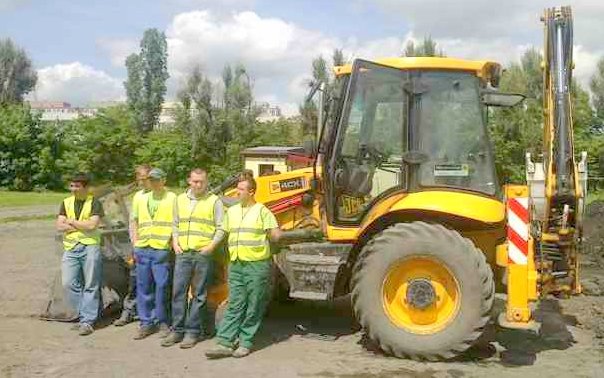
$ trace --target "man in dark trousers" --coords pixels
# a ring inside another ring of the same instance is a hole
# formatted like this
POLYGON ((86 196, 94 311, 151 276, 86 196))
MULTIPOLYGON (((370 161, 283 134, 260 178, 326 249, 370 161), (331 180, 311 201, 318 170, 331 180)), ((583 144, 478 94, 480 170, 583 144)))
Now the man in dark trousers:
POLYGON ((207 286, 212 268, 212 255, 225 236, 222 224, 224 215, 222 203, 216 195, 208 192, 208 176, 205 170, 197 168, 191 171, 188 178, 189 189, 184 193, 178 196, 174 212, 174 222, 172 238, 173 246, 176 256, 173 284, 172 315, 172 332, 160 345, 167 347, 180 342, 180 348, 185 349, 192 347, 206 335, 204 329, 206 314, 207 286), (188 299, 190 289, 192 297, 188 299))

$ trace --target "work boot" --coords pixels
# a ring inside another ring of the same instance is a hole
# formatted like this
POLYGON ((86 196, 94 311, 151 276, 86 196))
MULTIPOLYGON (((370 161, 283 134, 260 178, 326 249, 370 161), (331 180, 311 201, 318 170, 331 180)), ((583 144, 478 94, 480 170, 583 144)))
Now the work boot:
POLYGON ((188 349, 193 347, 199 342, 199 338, 197 335, 191 334, 186 334, 183 341, 180 345, 181 350, 182 349, 188 349))
POLYGON ((129 323, 133 321, 132 317, 130 316, 129 312, 125 311, 121 313, 121 315, 113 324, 118 327, 124 326, 129 323))
POLYGON ((94 331, 93 326, 87 323, 81 323, 79 329, 79 335, 82 336, 86 336, 92 334, 94 331))
POLYGON ((227 347, 223 345, 218 344, 216 347, 205 352, 205 356, 209 359, 217 359, 222 358, 229 357, 233 355, 233 351, 232 348, 227 347))
POLYGON ((250 354, 251 352, 252 351, 248 348, 241 346, 239 346, 232 354, 233 357, 238 358, 242 358, 250 354))
POLYGON ((171 331, 168 325, 161 323, 159 327, 159 338, 164 339, 171 333, 171 331))
POLYGON ((151 325, 147 325, 149 326, 140 326, 135 336, 134 335, 134 340, 141 340, 149 336, 157 331, 156 327, 151 325))
POLYGON ((78 323, 74 323, 69 329, 73 331, 79 331, 80 329, 80 325, 82 324, 78 323))
POLYGON ((181 342, 183 339, 183 334, 181 333, 172 332, 161 342, 161 346, 165 347, 169 347, 181 342))

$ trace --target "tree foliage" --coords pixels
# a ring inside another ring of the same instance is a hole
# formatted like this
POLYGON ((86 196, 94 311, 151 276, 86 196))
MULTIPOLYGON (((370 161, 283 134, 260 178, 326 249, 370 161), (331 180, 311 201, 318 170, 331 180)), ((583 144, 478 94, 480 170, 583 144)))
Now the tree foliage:
POLYGON ((169 77, 167 69, 167 43, 165 34, 154 28, 146 30, 140 43, 140 53, 128 56, 125 63, 128 73, 128 80, 124 83, 127 95, 128 103, 135 124, 142 133, 148 133, 157 125, 166 91, 166 82, 169 77))
POLYGON ((407 57, 444 57, 445 55, 444 51, 438 48, 437 43, 428 35, 423 38, 422 42, 416 45, 412 40, 408 41, 403 50, 402 56, 407 57))
POLYGON ((37 80, 37 74, 30 59, 24 50, 15 45, 10 39, 0 39, 0 105, 7 104, 22 103, 24 95, 28 93, 35 87, 37 80))
MULTIPOLYGON (((502 77, 500 89, 505 92, 521 93, 527 96, 523 105, 508 109, 499 109, 491 111, 489 126, 495 154, 496 166, 499 178, 502 183, 510 182, 521 183, 525 181, 525 153, 530 152, 536 161, 541 160, 543 136, 543 80, 541 67, 542 55, 535 49, 529 49, 523 55, 518 63, 513 63, 507 68, 502 77)), ((598 122, 590 103, 589 94, 577 82, 573 80, 571 95, 573 114, 573 125, 575 144, 575 156, 578 160, 581 151, 588 151, 590 170, 599 171, 599 157, 604 141, 604 134, 592 125, 598 122)))
MULTIPOLYGON (((319 56, 313 59, 311 67, 312 73, 312 77, 309 83, 309 89, 319 83, 324 83, 325 98, 329 98, 333 97, 335 86, 335 76, 332 67, 344 65, 346 60, 342 49, 335 49, 332 54, 331 66, 323 56, 319 56)), ((306 101, 298 107, 302 124, 304 139, 311 139, 316 137, 317 124, 318 120, 318 104, 316 100, 306 101)))
POLYGON ((125 106, 118 106, 100 110, 95 117, 84 117, 65 124, 62 133, 64 137, 65 150, 59 162, 60 167, 67 175, 79 171, 89 172, 96 182, 106 182, 125 183, 131 179, 135 152, 143 143, 141 138, 131 126, 130 121, 130 114, 125 106))

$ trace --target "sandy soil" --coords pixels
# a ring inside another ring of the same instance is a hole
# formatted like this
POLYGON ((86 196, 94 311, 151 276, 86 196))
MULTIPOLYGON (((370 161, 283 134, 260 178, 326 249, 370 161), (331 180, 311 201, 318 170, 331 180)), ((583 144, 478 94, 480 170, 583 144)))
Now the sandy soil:
MULTIPOLYGON (((542 301, 538 317, 544 322, 540 336, 492 327, 481 346, 475 348, 459 361, 443 363, 421 363, 388 357, 376 352, 355 327, 347 300, 328 305, 299 302, 272 306, 258 341, 259 350, 243 360, 230 359, 207 362, 202 353, 214 344, 210 339, 189 350, 160 347, 157 335, 141 341, 131 340, 137 325, 131 324, 123 328, 104 326, 88 337, 79 337, 67 323, 41 321, 36 318, 46 303, 52 280, 59 267, 59 258, 55 251, 52 221, 32 221, 21 223, 0 224, 0 377, 40 376, 47 377, 119 377, 134 376, 157 377, 213 376, 280 377, 517 377, 604 377, 604 349, 601 338, 596 337, 604 315, 604 296, 580 296, 565 300, 542 301), (311 333, 327 335, 324 339, 302 334, 303 327, 311 333)), ((596 263, 587 268, 589 277, 604 278, 601 267, 596 263)))

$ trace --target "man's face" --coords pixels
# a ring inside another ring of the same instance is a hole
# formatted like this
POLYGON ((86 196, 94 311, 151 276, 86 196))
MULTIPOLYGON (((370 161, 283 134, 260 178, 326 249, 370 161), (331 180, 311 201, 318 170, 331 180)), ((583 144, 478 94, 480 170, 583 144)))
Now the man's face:
POLYGON ((208 184, 207 178, 207 174, 201 174, 192 172, 188 179, 188 183, 191 190, 194 195, 197 196, 202 194, 206 191, 208 184))
POLYGON ((79 182, 71 182, 69 186, 70 190, 71 193, 77 197, 85 197, 87 194, 87 188, 83 183, 79 182))
POLYGON ((148 171, 142 170, 136 172, 136 178, 137 184, 139 188, 148 189, 146 190, 151 189, 150 185, 150 181, 148 175, 148 171))
POLYGON ((163 179, 150 179, 148 180, 150 187, 150 189, 154 191, 160 191, 164 189, 165 185, 165 180, 163 179))
POLYGON ((242 181, 237 184, 237 192, 238 198, 241 202, 245 202, 249 200, 253 195, 253 191, 252 193, 249 188, 249 183, 246 181, 242 181))

